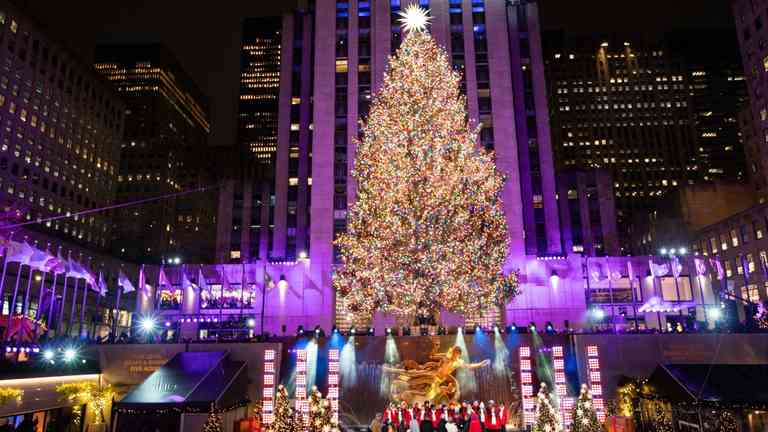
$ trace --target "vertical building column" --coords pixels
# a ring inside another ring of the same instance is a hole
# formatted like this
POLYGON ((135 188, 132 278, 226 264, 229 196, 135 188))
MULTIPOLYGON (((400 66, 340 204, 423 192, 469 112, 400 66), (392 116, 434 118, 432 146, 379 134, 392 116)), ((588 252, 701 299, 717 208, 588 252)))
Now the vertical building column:
MULTIPOLYGON (((473 126, 479 122, 479 110, 477 86, 475 53, 472 11, 472 0, 463 0, 462 5, 462 21, 464 41, 464 48, 465 66, 464 70, 466 85, 466 93, 469 117, 473 126)), ((478 138, 478 145, 480 144, 478 138)))
POLYGON ((594 255, 594 245, 589 208, 589 202, 587 188, 587 182, 586 175, 580 171, 576 176, 577 193, 579 201, 579 209, 583 241, 583 252, 586 256, 590 256, 594 255))
POLYGON ((513 265, 521 263, 525 253, 523 220, 516 132, 514 114, 514 99, 510 77, 510 67, 505 2, 489 1, 486 5, 486 20, 490 84, 493 105, 492 114, 497 167, 507 178, 502 194, 506 217, 510 248, 508 262, 513 265))
POLYGON ((310 283, 315 286, 305 292, 305 303, 309 317, 315 319, 319 325, 329 329, 334 321, 335 310, 333 290, 331 286, 331 274, 333 263, 333 236, 334 232, 333 213, 334 178, 333 167, 334 161, 335 103, 335 21, 336 7, 335 0, 318 0, 316 4, 316 22, 314 34, 315 49, 314 80, 314 124, 312 154, 311 222, 310 229, 310 283), (319 294, 319 298, 311 298, 319 294))
POLYGON ((270 201, 270 185, 267 181, 263 181, 259 184, 260 190, 261 204, 261 211, 260 218, 261 224, 259 244, 259 259, 265 261, 268 259, 269 245, 269 229, 270 231, 269 223, 270 201))
POLYGON ((297 215, 296 238, 296 255, 308 249, 307 238, 307 224, 311 225, 308 204, 310 186, 309 182, 310 174, 312 132, 310 126, 312 119, 312 81, 313 67, 312 60, 313 30, 312 15, 306 14, 303 18, 302 48, 300 99, 301 99, 299 121, 299 149, 297 202, 296 207, 297 215))
POLYGON ((430 14, 432 17, 430 32, 440 46, 444 48, 450 57, 451 50, 450 43, 450 33, 448 0, 431 0, 429 4, 430 14))
POLYGON ((573 253, 573 236, 570 212, 570 203, 568 197, 568 181, 564 175, 558 185, 558 194, 559 198, 558 203, 559 207, 562 232, 563 244, 564 249, 563 254, 566 255, 573 253))
MULTIPOLYGON (((520 25, 516 8, 524 6, 517 4, 507 15, 507 26, 509 34, 511 77, 514 95, 521 95, 514 100, 516 124, 516 131, 519 165, 520 172, 527 173, 531 172, 530 152, 529 147, 528 114, 526 109, 523 67, 520 44, 520 25)), ((538 247, 537 234, 533 203, 533 180, 531 175, 524 175, 520 177, 521 196, 523 207, 523 221, 526 235, 524 241, 527 254, 536 254, 538 247)))
POLYGON ((612 178, 608 171, 598 170, 595 174, 596 179, 597 191, 603 237, 604 251, 607 256, 617 256, 621 255, 620 245, 618 237, 618 230, 616 222, 616 214, 615 201, 612 178))
MULTIPOLYGON (((285 256, 287 229, 287 208, 289 157, 291 117, 293 49, 293 14, 285 14, 283 19, 281 47, 280 88, 278 118, 278 142, 276 154, 275 173, 275 196, 274 225, 272 251, 272 256, 281 257, 285 256)), ((266 220, 262 218, 262 224, 269 226, 268 215, 266 220)), ((263 204, 269 206, 269 200, 263 204)))
POLYGON ((255 180, 247 176, 243 181, 242 189, 243 193, 243 207, 241 233, 241 262, 249 262, 251 253, 251 242, 257 240, 251 238, 251 225, 253 205, 253 185, 255 180))
POLYGON ((547 251, 551 254, 563 254, 560 236, 560 230, 555 193, 555 183, 554 164, 550 130, 550 126, 545 77, 544 63, 542 51, 538 7, 537 3, 529 3, 521 7, 527 7, 528 29, 535 107, 536 107, 537 141, 542 189, 546 233, 547 237, 547 251))
POLYGON ((233 208, 234 180, 228 180, 223 183, 219 189, 219 194, 217 218, 217 224, 215 262, 219 263, 223 263, 228 261, 231 248, 231 239, 233 208))
POLYGON ((373 0, 371 6, 372 20, 371 25, 372 29, 371 33, 372 69, 372 93, 377 92, 383 81, 383 75, 391 50, 391 29, 390 2, 386 0, 373 0))
POLYGON ((354 163, 356 152, 356 146, 355 141, 358 135, 359 105, 359 94, 360 94, 358 81, 359 75, 358 69, 359 61, 359 31, 358 0, 350 0, 349 15, 348 46, 348 68, 347 107, 347 215, 351 206, 356 200, 356 184, 351 174, 354 167, 354 163))

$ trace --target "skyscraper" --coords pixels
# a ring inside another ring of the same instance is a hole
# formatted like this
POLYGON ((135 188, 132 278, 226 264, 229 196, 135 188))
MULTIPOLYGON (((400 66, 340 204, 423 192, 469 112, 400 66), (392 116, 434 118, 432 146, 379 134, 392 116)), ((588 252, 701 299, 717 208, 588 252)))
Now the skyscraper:
POLYGON ((679 60, 671 58, 669 52, 652 46, 638 46, 624 37, 609 38, 581 37, 557 38, 548 49, 548 66, 555 147, 560 169, 606 169, 612 174, 619 218, 625 227, 632 212, 648 210, 667 190, 695 181, 699 168, 695 158, 696 133, 693 124, 688 74, 679 60))
POLYGON ((238 131, 240 145, 243 150, 252 154, 259 163, 271 164, 277 148, 278 108, 280 77, 281 20, 277 18, 251 18, 243 20, 242 31, 241 62, 238 131))
POLYGON ((733 0, 732 3, 740 48, 744 74, 747 85, 751 121, 741 121, 747 129, 742 131, 743 139, 754 137, 754 140, 745 143, 748 153, 759 158, 749 161, 749 166, 752 183, 756 185, 761 201, 766 200, 766 191, 765 187, 768 174, 765 170, 768 165, 768 111, 768 82, 765 78, 768 74, 768 48, 765 43, 768 0, 733 0))
MULTIPOLYGON (((97 47, 95 56, 96 70, 112 83, 127 104, 126 116, 125 141, 122 151, 117 199, 119 203, 170 195, 181 192, 211 186, 212 178, 205 166, 207 139, 210 128, 207 101, 170 52, 160 44, 141 44, 137 45, 105 45, 97 47)), ((185 260, 205 261, 212 255, 215 206, 214 191, 156 200, 139 207, 128 207, 117 211, 114 220, 113 254, 128 259, 156 262, 178 257, 185 260)))
MULTIPOLYGON (((0 13, 0 147, 0 195, 3 205, 23 210, 26 220, 68 215, 85 210, 108 206, 114 203, 124 122, 124 105, 109 85, 67 49, 56 42, 36 25, 32 19, 6 2, 1 2, 0 13)), ((35 225, 36 229, 97 251, 106 248, 110 240, 111 227, 105 213, 93 213, 87 216, 63 219, 35 225)))

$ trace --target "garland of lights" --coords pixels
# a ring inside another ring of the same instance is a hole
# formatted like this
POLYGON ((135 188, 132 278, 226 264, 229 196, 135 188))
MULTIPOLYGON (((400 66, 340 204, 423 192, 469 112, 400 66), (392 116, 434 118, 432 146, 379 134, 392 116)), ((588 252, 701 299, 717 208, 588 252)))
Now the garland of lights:
POLYGON ((425 12, 410 10, 404 22, 409 30, 401 46, 390 60, 381 89, 374 99, 367 119, 362 127, 362 139, 357 145, 355 167, 351 174, 358 186, 357 200, 349 210, 347 231, 339 236, 335 243, 340 248, 342 265, 334 276, 334 285, 351 313, 367 319, 377 310, 411 316, 421 306, 436 311, 441 307, 461 314, 477 313, 484 308, 505 305, 518 291, 518 272, 502 273, 509 246, 507 227, 501 196, 505 180, 495 166, 493 154, 477 147, 478 128, 471 128, 467 115, 465 98, 460 92, 461 74, 452 70, 447 54, 424 29, 428 23, 425 12))
POLYGON ((24 394, 23 390, 17 388, 5 387, 0 387, 0 407, 12 401, 16 401, 16 404, 20 404, 22 400, 24 394))

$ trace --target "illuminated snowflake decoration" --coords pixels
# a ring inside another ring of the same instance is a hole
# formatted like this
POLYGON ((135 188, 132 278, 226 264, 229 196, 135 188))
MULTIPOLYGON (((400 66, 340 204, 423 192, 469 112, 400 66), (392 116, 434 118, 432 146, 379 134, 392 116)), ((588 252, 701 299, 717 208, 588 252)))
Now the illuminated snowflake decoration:
POLYGON ((412 31, 419 32, 425 31, 432 18, 429 15, 429 10, 423 8, 414 3, 397 13, 401 16, 399 22, 404 30, 410 32, 412 31))

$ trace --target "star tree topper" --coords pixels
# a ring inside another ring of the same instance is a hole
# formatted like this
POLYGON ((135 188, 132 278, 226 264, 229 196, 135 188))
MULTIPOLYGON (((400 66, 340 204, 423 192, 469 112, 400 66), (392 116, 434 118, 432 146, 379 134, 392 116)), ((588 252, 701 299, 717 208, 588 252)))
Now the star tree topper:
POLYGON ((399 22, 404 30, 409 32, 413 31, 418 32, 424 32, 432 19, 429 15, 429 10, 423 8, 416 4, 411 4, 404 9, 398 12, 400 16, 399 22))

